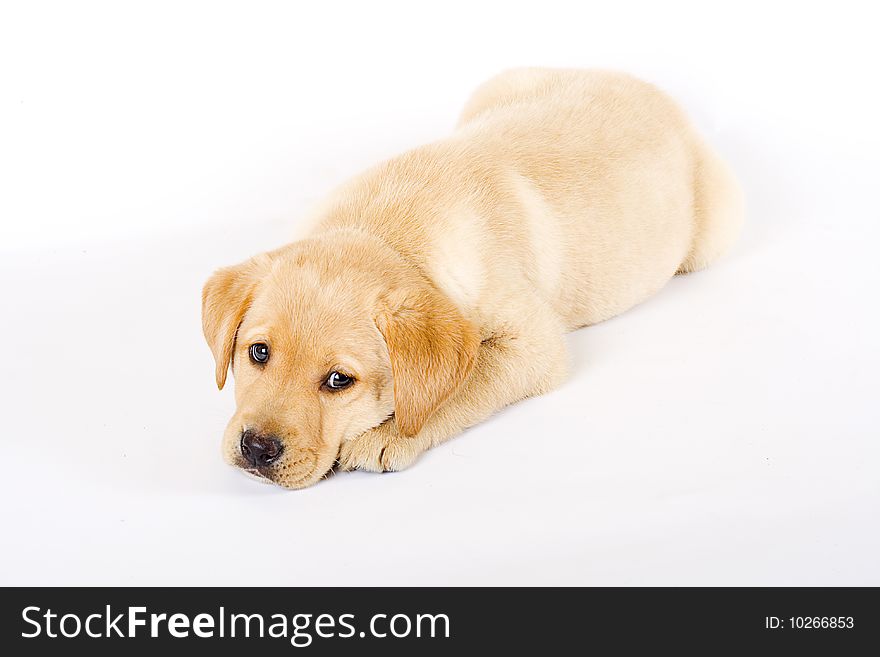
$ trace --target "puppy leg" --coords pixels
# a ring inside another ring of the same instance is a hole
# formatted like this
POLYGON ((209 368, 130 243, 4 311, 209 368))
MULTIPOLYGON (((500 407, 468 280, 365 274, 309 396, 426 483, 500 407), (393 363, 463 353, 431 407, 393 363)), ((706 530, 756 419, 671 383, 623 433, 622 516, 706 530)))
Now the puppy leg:
POLYGON ((412 464, 422 452, 445 441, 511 403, 550 391, 563 381, 567 372, 567 357, 562 326, 546 311, 532 308, 527 319, 505 325, 482 343, 471 374, 458 390, 432 415, 418 434, 408 438, 399 435, 393 418, 360 436, 343 444, 339 458, 340 467, 344 470, 359 469, 373 471, 401 470, 412 464))
POLYGON ((679 267, 678 274, 688 273, 705 268, 731 247, 740 232, 744 214, 742 192, 737 181, 725 163, 705 145, 699 145, 696 162, 694 211, 695 229, 691 250, 679 267))

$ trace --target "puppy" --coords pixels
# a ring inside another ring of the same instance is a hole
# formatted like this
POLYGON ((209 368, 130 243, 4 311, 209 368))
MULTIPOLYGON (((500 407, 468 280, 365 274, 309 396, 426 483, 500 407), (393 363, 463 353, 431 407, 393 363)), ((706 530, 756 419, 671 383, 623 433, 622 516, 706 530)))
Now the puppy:
POLYGON ((309 237, 215 273, 203 288, 203 330, 216 362, 216 383, 221 389, 232 366, 237 408, 222 438, 227 462, 287 488, 302 488, 318 481, 334 467, 380 471, 406 469, 422 453, 509 404, 556 388, 566 378, 565 332, 615 316, 657 292, 673 275, 705 268, 735 240, 743 215, 739 187, 725 165, 709 150, 674 103, 653 86, 621 74, 591 71, 526 69, 506 72, 486 82, 470 99, 452 136, 386 161, 343 185, 322 204, 309 237))

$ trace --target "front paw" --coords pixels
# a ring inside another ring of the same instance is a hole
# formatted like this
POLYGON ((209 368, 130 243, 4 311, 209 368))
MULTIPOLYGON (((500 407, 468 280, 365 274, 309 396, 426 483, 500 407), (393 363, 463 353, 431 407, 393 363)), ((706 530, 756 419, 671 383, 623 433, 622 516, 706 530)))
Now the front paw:
POLYGON ((357 469, 375 472, 396 471, 403 470, 412 464, 424 449, 418 436, 407 438, 399 435, 393 420, 389 420, 357 437, 342 444, 338 461, 340 470, 347 471, 357 469))

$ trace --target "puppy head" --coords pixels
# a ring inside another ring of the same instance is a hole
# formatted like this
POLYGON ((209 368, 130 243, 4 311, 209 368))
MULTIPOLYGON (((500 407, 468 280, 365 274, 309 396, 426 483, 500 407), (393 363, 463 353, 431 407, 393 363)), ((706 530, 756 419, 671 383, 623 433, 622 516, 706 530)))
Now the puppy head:
POLYGON ((236 410, 223 437, 223 454, 228 463, 288 488, 301 488, 316 482, 332 469, 343 441, 352 439, 394 415, 400 434, 414 436, 439 406, 452 394, 470 372, 479 342, 477 333, 450 300, 382 243, 365 236, 343 233, 300 242, 214 273, 203 290, 203 330, 216 362, 216 383, 222 389, 231 365, 235 381, 236 410))

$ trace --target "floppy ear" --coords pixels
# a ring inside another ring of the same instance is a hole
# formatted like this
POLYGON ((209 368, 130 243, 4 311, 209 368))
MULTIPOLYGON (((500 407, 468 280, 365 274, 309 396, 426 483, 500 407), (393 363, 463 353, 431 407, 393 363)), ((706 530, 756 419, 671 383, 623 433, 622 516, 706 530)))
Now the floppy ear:
POLYGON ((242 264, 217 270, 204 285, 202 296, 202 323, 204 335, 216 362, 216 382, 219 390, 223 388, 232 356, 237 331, 250 304, 261 273, 265 273, 265 257, 257 257, 242 264))
POLYGON ((430 416, 464 381, 472 369, 480 342, 477 330, 444 294, 426 284, 418 290, 403 294, 402 299, 379 314, 376 324, 386 341, 392 368, 396 424, 400 434, 410 437, 416 435, 430 416))

